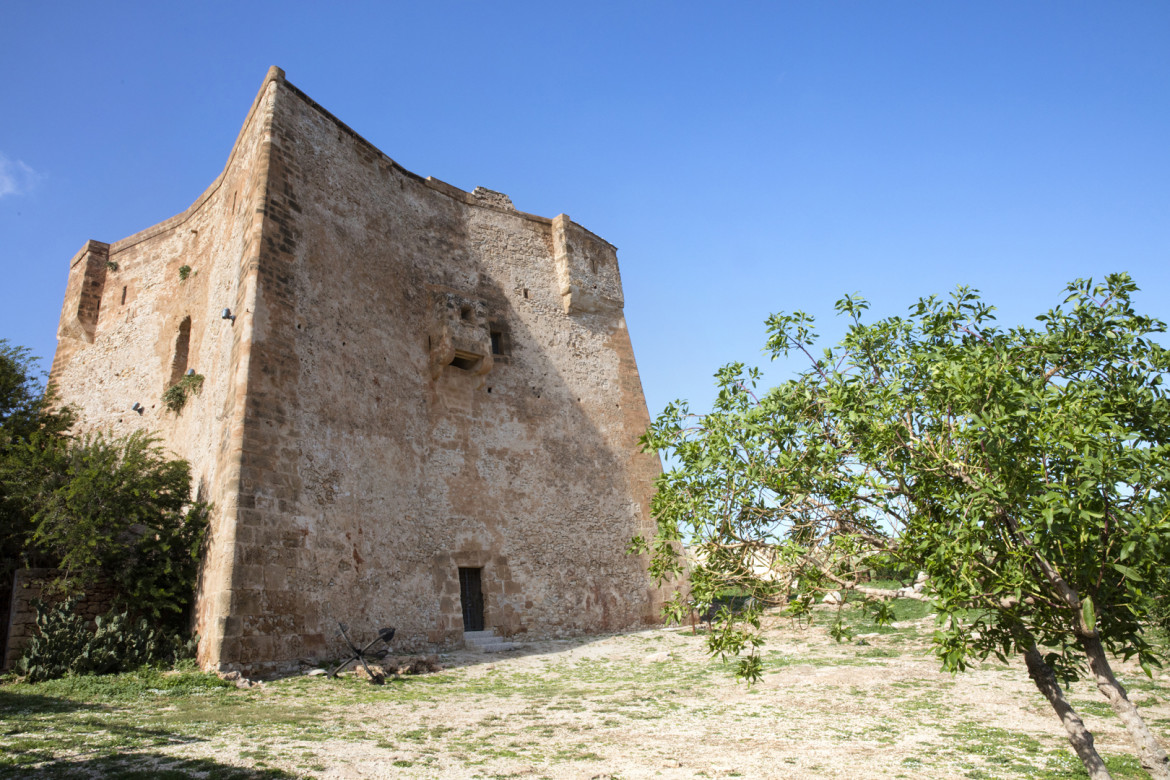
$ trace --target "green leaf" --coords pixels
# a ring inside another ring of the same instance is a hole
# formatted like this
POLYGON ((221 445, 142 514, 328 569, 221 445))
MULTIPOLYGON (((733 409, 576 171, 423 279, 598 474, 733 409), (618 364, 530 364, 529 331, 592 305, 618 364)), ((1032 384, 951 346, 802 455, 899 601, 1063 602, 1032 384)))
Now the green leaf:
POLYGON ((1128 579, 1138 582, 1142 582, 1144 580, 1136 570, 1129 566, 1124 565, 1120 563, 1114 562, 1109 565, 1128 579))

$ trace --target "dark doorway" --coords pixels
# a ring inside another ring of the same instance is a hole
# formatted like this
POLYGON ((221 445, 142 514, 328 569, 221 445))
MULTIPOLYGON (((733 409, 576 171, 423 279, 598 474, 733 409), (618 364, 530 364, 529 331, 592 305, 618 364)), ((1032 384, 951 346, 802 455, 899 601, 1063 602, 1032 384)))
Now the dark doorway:
POLYGON ((463 614, 464 631, 484 631, 484 604, 481 585, 481 568, 464 568, 460 567, 459 572, 461 601, 463 614))

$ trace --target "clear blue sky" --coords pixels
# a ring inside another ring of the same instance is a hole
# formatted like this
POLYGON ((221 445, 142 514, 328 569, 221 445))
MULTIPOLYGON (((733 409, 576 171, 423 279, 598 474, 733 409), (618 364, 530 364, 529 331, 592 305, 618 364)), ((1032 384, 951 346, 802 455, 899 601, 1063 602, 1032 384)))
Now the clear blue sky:
POLYGON ((626 297, 626 313, 652 414, 675 396, 705 404, 712 395, 711 374, 728 360, 762 363, 763 319, 774 310, 806 309, 827 322, 840 295, 860 290, 881 314, 900 313, 919 296, 971 284, 999 307, 1002 323, 1022 322, 1054 304, 1070 279, 1128 270, 1140 284, 1139 309, 1170 320, 1170 2, 809 2, 369 3, 40 3, 8 1, 0 6, 0 335, 51 360, 68 261, 87 239, 115 241, 185 209, 218 174, 268 66, 278 64, 299 87, 405 167, 469 190, 479 185, 506 192, 521 210, 549 216, 562 212, 618 245, 626 297))

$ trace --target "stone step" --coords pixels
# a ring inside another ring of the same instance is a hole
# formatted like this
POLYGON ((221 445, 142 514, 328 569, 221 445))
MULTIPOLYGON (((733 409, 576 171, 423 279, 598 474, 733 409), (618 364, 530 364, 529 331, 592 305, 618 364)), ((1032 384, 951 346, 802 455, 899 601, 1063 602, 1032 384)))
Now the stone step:
POLYGON ((486 653, 493 652, 498 652, 515 649, 518 645, 500 638, 492 628, 484 631, 464 631, 464 643, 466 648, 486 653))

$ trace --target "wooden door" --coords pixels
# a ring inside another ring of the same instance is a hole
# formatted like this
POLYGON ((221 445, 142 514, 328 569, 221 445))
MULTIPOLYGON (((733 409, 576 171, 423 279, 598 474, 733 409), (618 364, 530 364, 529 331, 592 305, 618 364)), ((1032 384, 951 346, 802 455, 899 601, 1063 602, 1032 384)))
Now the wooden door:
POLYGON ((459 568, 460 590, 464 627, 464 631, 484 631, 484 604, 481 583, 481 568, 459 568))

